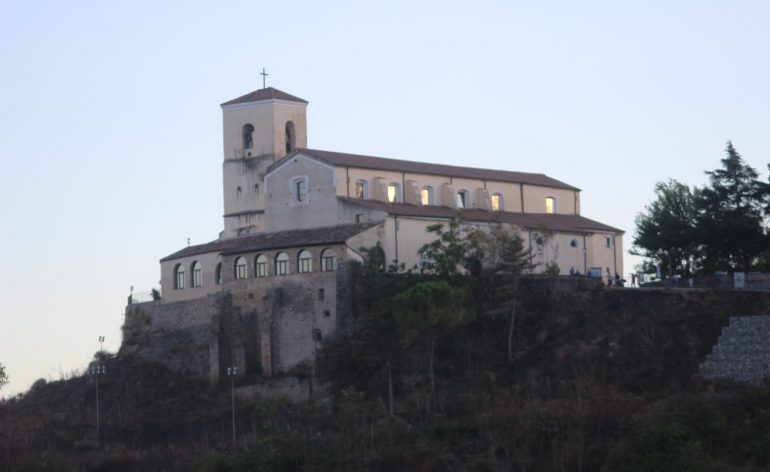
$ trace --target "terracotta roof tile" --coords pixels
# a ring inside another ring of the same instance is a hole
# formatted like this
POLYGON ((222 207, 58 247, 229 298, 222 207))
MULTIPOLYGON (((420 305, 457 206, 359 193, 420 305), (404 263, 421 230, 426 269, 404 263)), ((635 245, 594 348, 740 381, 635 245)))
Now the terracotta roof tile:
POLYGON ((546 228, 555 231, 585 233, 600 231, 624 233, 620 229, 577 215, 520 213, 488 211, 476 209, 458 210, 442 206, 422 206, 399 203, 386 203, 374 200, 365 200, 342 197, 337 197, 342 201, 367 208, 386 212, 392 215, 419 217, 446 218, 455 218, 462 214, 465 219, 472 221, 509 223, 522 228, 531 229, 546 228))
POLYGON ((310 229, 259 233, 222 240, 217 240, 204 244, 187 247, 161 259, 161 262, 185 257, 207 253, 235 254, 239 253, 263 250, 343 243, 352 236, 375 226, 380 223, 367 223, 365 224, 352 224, 310 229))
MULTIPOLYGON (((529 173, 510 171, 446 165, 404 160, 310 149, 298 149, 298 153, 309 155, 333 165, 365 168, 370 169, 427 174, 451 177, 517 183, 579 191, 580 189, 542 174, 529 173)), ((280 161, 270 167, 272 168, 279 165, 280 161)))
POLYGON ((307 101, 298 97, 294 96, 272 87, 268 87, 266 88, 260 89, 221 104, 221 106, 225 106, 242 103, 262 101, 265 100, 275 99, 298 102, 307 104, 307 101))

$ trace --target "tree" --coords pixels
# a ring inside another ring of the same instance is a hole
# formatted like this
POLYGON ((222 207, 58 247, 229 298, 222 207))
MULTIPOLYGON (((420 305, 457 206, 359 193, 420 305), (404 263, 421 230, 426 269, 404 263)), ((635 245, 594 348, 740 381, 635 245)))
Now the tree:
POLYGON ((1 363, 0 364, 0 389, 8 383, 8 378, 7 374, 5 370, 5 366, 1 363))
POLYGON ((525 249, 523 239, 518 232, 506 230, 499 224, 488 233, 480 230, 473 231, 468 237, 475 241, 472 246, 477 249, 476 255, 481 259, 481 270, 479 275, 482 287, 487 291, 487 300, 491 299, 494 291, 499 291, 509 298, 508 309, 507 351, 509 364, 513 362, 513 336, 517 311, 518 299, 521 278, 523 274, 533 268, 533 256, 530 251, 525 249))
POLYGON ((448 223, 446 231, 442 223, 431 225, 426 228, 427 232, 436 235, 435 239, 421 247, 418 251, 424 263, 423 270, 434 273, 444 279, 455 277, 459 274, 460 269, 468 268, 472 259, 478 250, 475 239, 467 237, 469 232, 458 219, 454 219, 448 223))
POLYGON ((370 248, 359 248, 365 259, 360 267, 360 276, 356 278, 356 316, 352 324, 331 337, 327 338, 318 354, 317 372, 322 380, 331 382, 335 391, 339 392, 349 387, 379 396, 384 388, 389 414, 394 417, 394 385, 398 380, 398 371, 404 360, 405 351, 399 337, 398 326, 392 311, 393 297, 416 283, 420 276, 409 271, 403 272, 403 266, 392 264, 386 268, 384 251, 378 243, 370 248))
POLYGON ((696 201, 699 191, 672 179, 666 182, 658 182, 655 186, 656 199, 636 217, 636 231, 633 238, 633 247, 630 252, 635 255, 640 255, 660 264, 667 269, 667 275, 681 274, 688 277, 693 270, 693 263, 698 260, 699 254, 695 226, 698 211, 696 201))
POLYGON ((470 307, 470 298, 467 289, 453 286, 444 280, 420 282, 394 298, 393 303, 393 312, 398 325, 402 343, 406 346, 411 345, 417 337, 424 336, 426 340, 426 359, 429 382, 429 392, 425 410, 430 412, 431 404, 435 390, 435 384, 434 363, 436 340, 441 329, 457 324, 465 320, 471 312, 470 307))
POLYGON ((744 162, 729 140, 725 151, 727 155, 721 161, 722 167, 705 173, 709 176, 709 185, 702 190, 696 199, 698 210, 696 225, 698 238, 703 247, 705 259, 704 266, 707 270, 750 270, 756 258, 767 246, 767 236, 764 226, 764 209, 768 194, 768 185, 758 180, 758 174, 756 170, 744 162))

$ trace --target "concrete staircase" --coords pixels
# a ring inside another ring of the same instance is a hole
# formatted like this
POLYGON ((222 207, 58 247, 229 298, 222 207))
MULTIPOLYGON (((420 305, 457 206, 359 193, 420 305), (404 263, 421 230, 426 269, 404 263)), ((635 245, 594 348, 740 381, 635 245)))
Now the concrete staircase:
POLYGON ((760 316, 744 316, 730 317, 728 325, 723 330, 713 351, 699 367, 700 374, 707 379, 726 378, 736 381, 754 384, 760 384, 764 378, 770 377, 770 314, 760 316))

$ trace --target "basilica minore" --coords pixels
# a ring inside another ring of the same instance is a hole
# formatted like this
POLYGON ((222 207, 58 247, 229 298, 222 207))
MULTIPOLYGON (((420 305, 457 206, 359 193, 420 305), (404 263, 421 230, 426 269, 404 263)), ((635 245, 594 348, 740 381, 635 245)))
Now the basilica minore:
POLYGON ((306 109, 309 102, 269 86, 223 103, 223 170, 224 230, 209 243, 185 247, 161 259, 161 295, 159 300, 128 304, 123 347, 164 361, 173 368, 187 370, 217 382, 227 366, 239 366, 238 374, 268 377, 295 371, 311 364, 322 339, 345 325, 351 317, 351 261, 363 261, 362 248, 380 247, 385 261, 418 270, 424 263, 417 251, 433 237, 425 228, 459 218, 482 229, 499 225, 518 232, 536 260, 535 272, 557 264, 562 274, 577 272, 588 275, 622 274, 622 230, 581 216, 579 188, 543 174, 453 166, 308 148, 306 109), (544 248, 541 238, 546 231, 549 236, 544 248))

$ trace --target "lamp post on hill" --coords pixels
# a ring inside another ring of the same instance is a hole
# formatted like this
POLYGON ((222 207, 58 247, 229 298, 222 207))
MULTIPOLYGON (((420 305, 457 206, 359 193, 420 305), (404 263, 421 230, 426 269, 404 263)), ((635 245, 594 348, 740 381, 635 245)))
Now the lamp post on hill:
POLYGON ((106 366, 101 365, 95 365, 88 368, 88 374, 93 376, 95 381, 96 401, 96 423, 97 437, 100 437, 100 415, 99 392, 99 382, 98 380, 100 375, 106 375, 106 366))
POLYGON ((227 374, 230 378, 231 388, 231 408, 232 430, 232 437, 233 445, 235 445, 236 437, 235 415, 234 390, 234 380, 237 373, 237 365, 232 367, 227 367, 227 374))

